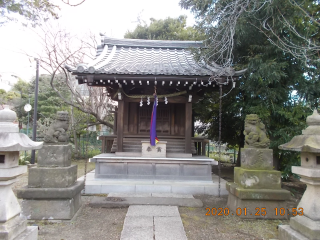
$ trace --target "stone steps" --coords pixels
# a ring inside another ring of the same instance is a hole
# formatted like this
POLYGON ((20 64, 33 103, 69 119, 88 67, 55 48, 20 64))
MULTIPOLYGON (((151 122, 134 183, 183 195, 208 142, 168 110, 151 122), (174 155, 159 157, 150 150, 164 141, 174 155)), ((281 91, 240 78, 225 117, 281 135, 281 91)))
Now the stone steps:
MULTIPOLYGON (((220 179, 221 183, 219 188, 218 176, 214 175, 212 177, 212 181, 200 181, 196 180, 192 181, 172 180, 168 180, 126 179, 115 179, 95 178, 95 170, 94 170, 86 174, 85 194, 107 194, 112 192, 123 193, 160 193, 183 194, 198 194, 202 195, 205 194, 209 195, 218 196, 220 188, 221 195, 228 195, 228 191, 226 189, 226 182, 224 179, 220 179)), ((84 176, 78 179, 80 181, 84 181, 84 176)))

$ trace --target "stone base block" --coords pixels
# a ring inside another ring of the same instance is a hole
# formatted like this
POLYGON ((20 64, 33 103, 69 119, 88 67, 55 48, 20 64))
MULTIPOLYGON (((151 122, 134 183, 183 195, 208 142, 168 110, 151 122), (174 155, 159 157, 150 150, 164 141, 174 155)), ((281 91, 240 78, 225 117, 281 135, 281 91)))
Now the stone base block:
POLYGON ((52 199, 50 200, 57 199, 71 199, 76 195, 83 189, 84 189, 84 181, 77 181, 75 184, 67 188, 28 188, 27 186, 23 188, 18 189, 17 192, 17 198, 28 199, 34 199, 32 200, 39 199, 52 199))
POLYGON ((27 222, 26 218, 18 215, 3 223, 0 223, 0 239, 7 240, 15 239, 15 238, 27 228, 27 222))
POLYGON ((67 167, 71 165, 71 145, 45 144, 44 144, 42 148, 38 151, 38 167, 67 167))
POLYGON ((242 148, 241 151, 241 166, 244 168, 251 169, 268 170, 272 170, 273 168, 273 150, 271 149, 248 148, 247 148, 242 148))
MULTIPOLYGON (((270 200, 248 199, 241 199, 234 195, 229 192, 227 206, 233 214, 238 216, 242 219, 287 219, 289 215, 280 216, 279 212, 275 211, 275 208, 279 209, 282 208, 287 209, 286 202, 278 200, 270 200)), ((284 214, 290 214, 287 212, 284 214)))
POLYGON ((282 201, 290 199, 290 192, 286 190, 282 189, 245 189, 239 186, 235 183, 229 182, 226 183, 226 188, 229 192, 229 193, 234 195, 238 198, 242 199, 255 200, 269 200, 273 201, 274 200, 278 200, 282 201))
POLYGON ((281 173, 280 171, 272 170, 259 170, 247 169, 240 167, 235 167, 234 170, 234 182, 238 184, 241 187, 247 189, 281 189, 281 173))
POLYGON ((115 179, 141 179, 164 180, 181 180, 210 181, 212 180, 211 171, 211 159, 207 160, 190 161, 186 161, 178 159, 167 160, 143 159, 134 159, 129 161, 125 160, 118 160, 116 159, 111 161, 107 160, 97 161, 96 163, 95 174, 96 178, 115 179))
POLYGON ((28 220, 29 219, 35 220, 48 219, 52 220, 55 219, 64 220, 71 219, 79 209, 81 205, 81 196, 79 192, 74 198, 70 199, 41 200, 37 200, 27 199, 23 200, 21 204, 22 208, 22 215, 26 216, 28 220))
POLYGON ((37 240, 38 238, 38 226, 28 226, 30 227, 26 227, 28 228, 13 240, 37 240))
POLYGON ((314 221, 311 219, 305 216, 297 216, 290 219, 290 225, 292 229, 300 233, 309 239, 314 239, 319 240, 320 238, 320 221, 314 221))
POLYGON ((289 226, 291 225, 279 225, 278 231, 279 233, 279 239, 282 240, 309 240, 309 239, 298 232, 294 230, 289 226))
POLYGON ((63 188, 68 187, 74 184, 77 179, 77 167, 78 166, 74 165, 73 166, 65 167, 58 167, 52 168, 44 167, 30 168, 29 170, 28 187, 31 188, 63 188))

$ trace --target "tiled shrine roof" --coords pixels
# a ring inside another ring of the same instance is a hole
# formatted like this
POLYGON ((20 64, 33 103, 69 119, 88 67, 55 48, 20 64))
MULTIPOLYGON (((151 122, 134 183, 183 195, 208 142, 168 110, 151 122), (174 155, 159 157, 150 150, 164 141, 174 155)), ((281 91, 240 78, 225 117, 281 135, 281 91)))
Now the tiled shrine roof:
POLYGON ((172 75, 181 76, 210 76, 216 73, 222 72, 221 76, 235 76, 240 75, 232 69, 224 69, 218 66, 209 66, 204 63, 200 63, 195 60, 191 52, 191 48, 199 48, 204 47, 203 43, 199 41, 175 41, 153 40, 129 39, 116 39, 103 36, 101 45, 97 49, 97 56, 92 62, 87 65, 85 64, 80 64, 76 67, 66 66, 67 70, 76 74, 109 74, 144 75, 163 75, 168 76, 172 75))

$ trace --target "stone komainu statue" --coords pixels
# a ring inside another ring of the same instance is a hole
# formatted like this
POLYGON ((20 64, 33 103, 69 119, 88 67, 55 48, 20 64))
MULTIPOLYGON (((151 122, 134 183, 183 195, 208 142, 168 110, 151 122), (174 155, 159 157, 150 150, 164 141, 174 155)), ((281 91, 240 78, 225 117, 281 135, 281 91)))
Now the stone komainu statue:
POLYGON ((267 137, 266 132, 265 126, 261 121, 257 114, 251 114, 246 116, 245 121, 245 128, 244 132, 245 138, 245 148, 269 148, 270 143, 270 139, 267 137))
POLYGON ((68 112, 64 111, 58 111, 56 115, 56 119, 55 120, 49 127, 44 136, 44 142, 49 143, 68 142, 69 138, 67 132, 69 125, 69 119, 68 112))

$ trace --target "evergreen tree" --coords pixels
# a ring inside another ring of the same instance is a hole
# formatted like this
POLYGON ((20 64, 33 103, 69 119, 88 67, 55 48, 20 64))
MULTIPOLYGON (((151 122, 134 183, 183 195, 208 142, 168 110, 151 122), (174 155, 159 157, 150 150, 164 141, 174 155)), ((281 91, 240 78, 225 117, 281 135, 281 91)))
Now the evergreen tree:
POLYGON ((144 24, 145 25, 140 24, 131 32, 128 30, 124 36, 125 38, 138 39, 161 40, 199 40, 204 39, 204 35, 199 32, 192 27, 187 27, 186 22, 187 16, 182 15, 177 18, 171 18, 169 17, 163 20, 157 20, 153 18, 150 19, 151 22, 150 25, 144 24))
POLYGON ((53 15, 54 18, 58 18, 57 10, 60 8, 57 5, 53 4, 51 0, 22 0, 18 1, 12 0, 0 0, 0 26, 8 21, 16 20, 17 15, 21 16, 30 23, 34 25, 38 24, 46 18, 53 15))
MULTIPOLYGON (((300 40, 295 36, 290 35, 291 31, 283 22, 274 20, 283 15, 300 32, 308 28, 314 35, 309 35, 311 40, 318 32, 310 22, 304 22, 303 14, 292 14, 293 6, 286 1, 272 1, 272 4, 266 4, 257 11, 244 13, 240 16, 235 27, 232 52, 233 60, 233 67, 242 69, 247 67, 247 73, 239 79, 235 89, 227 96, 223 98, 222 115, 222 141, 227 142, 232 145, 237 145, 241 148, 244 144, 243 128, 245 115, 253 113, 258 114, 266 126, 271 142, 271 147, 274 151, 274 166, 284 171, 286 177, 291 165, 299 164, 297 154, 277 150, 279 145, 289 141, 294 136, 300 134, 305 125, 306 117, 312 113, 311 109, 318 106, 318 100, 320 96, 318 62, 297 58, 291 53, 281 48, 274 42, 291 38, 293 43, 302 45, 304 40, 300 40), (270 34, 262 28, 257 27, 265 16, 269 16, 267 20, 276 34, 270 34)), ((210 137, 217 139, 218 133, 218 111, 219 95, 206 94, 204 99, 199 102, 195 108, 198 114, 198 119, 204 124, 197 129, 208 133, 210 137)), ((213 23, 203 21, 209 12, 214 10, 214 4, 225 4, 231 1, 211 1, 183 0, 180 2, 197 13, 200 20, 198 27, 206 32, 208 45, 212 39, 212 35, 219 27, 223 27, 221 22, 213 23)), ((208 48, 197 57, 202 57, 209 62, 215 59, 213 48, 208 48)), ((308 56, 315 59, 316 56, 308 56)), ((313 1, 309 1, 312 6, 313 1)))

